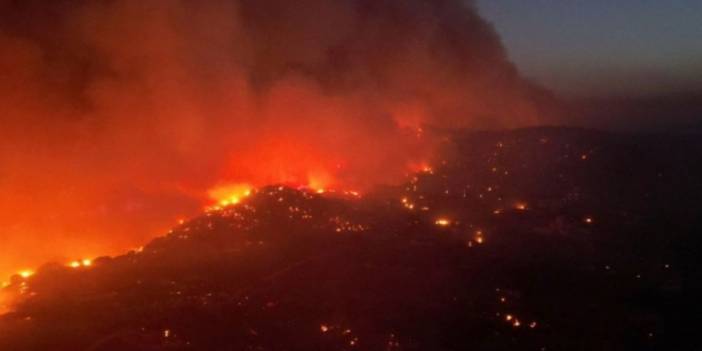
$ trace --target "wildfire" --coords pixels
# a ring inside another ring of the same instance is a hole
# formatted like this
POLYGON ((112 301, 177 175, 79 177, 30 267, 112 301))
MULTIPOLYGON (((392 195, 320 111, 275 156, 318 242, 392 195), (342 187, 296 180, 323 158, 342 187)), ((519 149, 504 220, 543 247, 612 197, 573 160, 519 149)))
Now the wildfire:
POLYGON ((415 206, 407 197, 403 197, 401 200, 402 206, 410 210, 413 210, 415 206))
POLYGON ((253 189, 251 185, 244 183, 239 183, 235 184, 229 184, 216 187, 209 191, 208 195, 212 200, 216 201, 218 207, 219 206, 224 207, 237 204, 244 198, 250 196, 253 189))
POLYGON ((315 172, 317 173, 308 175, 307 186, 310 189, 319 194, 323 194, 328 191, 328 187, 332 182, 331 176, 329 174, 322 172, 315 172))
POLYGON ((445 218, 438 218, 435 222, 435 223, 437 226, 446 227, 451 225, 451 221, 449 219, 445 218))
POLYGON ((34 275, 34 271, 30 270, 25 270, 18 272, 18 273, 21 277, 26 279, 27 278, 32 277, 30 276, 34 275))
POLYGON ((67 265, 72 268, 88 267, 92 266, 93 263, 91 259, 81 259, 83 260, 78 260, 72 261, 67 265))
POLYGON ((484 244, 485 242, 484 236, 482 230, 478 230, 475 232, 474 239, 477 244, 484 244))
POLYGON ((425 162, 411 162, 407 165, 407 169, 412 173, 417 173, 434 174, 434 169, 429 163, 425 162))
MULTIPOLYGON (((514 328, 518 328, 522 326, 522 322, 514 315, 510 314, 506 314, 504 318, 505 322, 509 324, 514 328)), ((535 329, 538 325, 539 324, 535 321, 531 321, 527 326, 531 329, 535 329)), ((506 300, 500 300, 503 302, 506 300)))

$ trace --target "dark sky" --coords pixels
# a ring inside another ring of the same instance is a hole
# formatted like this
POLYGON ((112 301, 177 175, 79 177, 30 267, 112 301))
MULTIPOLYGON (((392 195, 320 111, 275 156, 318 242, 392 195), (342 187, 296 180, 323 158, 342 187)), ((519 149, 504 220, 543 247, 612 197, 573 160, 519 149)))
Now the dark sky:
POLYGON ((572 96, 628 95, 632 96, 665 94, 687 90, 702 90, 702 1, 698 0, 478 0, 480 13, 494 24, 509 52, 510 57, 524 74, 559 92, 572 96))

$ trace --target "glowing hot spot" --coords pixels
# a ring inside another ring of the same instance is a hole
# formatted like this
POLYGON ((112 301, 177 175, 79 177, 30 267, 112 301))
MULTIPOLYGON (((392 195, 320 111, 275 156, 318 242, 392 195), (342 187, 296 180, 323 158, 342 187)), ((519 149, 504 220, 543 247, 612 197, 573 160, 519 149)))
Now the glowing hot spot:
POLYGON ((28 278, 35 274, 34 273, 32 270, 23 270, 18 273, 21 277, 26 279, 27 278, 28 278))
POLYGON ((451 221, 449 219, 445 218, 440 218, 435 221, 435 223, 436 225, 444 227, 451 225, 451 221))
POLYGON ((209 191, 208 194, 211 199, 217 202, 218 205, 223 207, 238 204, 243 198, 248 197, 251 193, 253 188, 251 185, 243 183, 236 184, 229 184, 216 187, 209 191))

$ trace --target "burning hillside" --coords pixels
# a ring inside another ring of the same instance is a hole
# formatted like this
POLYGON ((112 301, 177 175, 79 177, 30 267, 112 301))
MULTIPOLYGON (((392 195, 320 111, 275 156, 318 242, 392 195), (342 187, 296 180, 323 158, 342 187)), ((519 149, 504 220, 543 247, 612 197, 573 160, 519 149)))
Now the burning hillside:
POLYGON ((276 183, 361 190, 380 184, 399 184, 412 165, 433 159, 439 129, 525 126, 541 122, 550 115, 548 95, 521 78, 509 62, 493 28, 479 17, 472 2, 453 0, 432 1, 408 0, 303 0, 152 1, 147 3, 125 0, 87 1, 0 1, 0 104, 3 108, 0 135, 0 165, 13 171, 0 178, 0 190, 4 198, 0 210, 1 246, 14 248, 0 256, 0 273, 52 259, 119 252, 150 238, 151 233, 164 230, 175 218, 194 214, 208 203, 211 189, 232 184, 248 184, 258 187, 276 183))
POLYGON ((444 350, 472 348, 509 349, 667 349, 690 344, 692 328, 683 315, 695 300, 685 293, 699 270, 682 243, 695 243, 695 203, 702 192, 695 180, 702 170, 669 155, 684 155, 680 150, 700 151, 700 143, 659 138, 655 149, 641 150, 642 139, 575 130, 533 129, 519 131, 457 135, 444 145, 446 159, 413 175, 402 185, 361 194, 275 186, 251 189, 235 203, 222 204, 190 220, 182 221, 164 236, 124 255, 46 265, 33 274, 17 275, 2 292, 18 297, 12 312, 0 318, 0 348, 16 350, 68 349, 105 350, 207 350, 215 349, 444 350), (619 177, 621 167, 631 170, 632 178, 619 177))
POLYGON ((510 61, 492 25, 481 18, 473 0, 0 0, 0 311, 0 350, 164 351, 169 350, 557 350, 640 350, 695 349, 694 325, 684 318, 697 306, 698 256, 692 249, 698 241, 702 145, 696 135, 625 135, 555 127, 533 127, 562 122, 565 103, 523 77, 510 61))

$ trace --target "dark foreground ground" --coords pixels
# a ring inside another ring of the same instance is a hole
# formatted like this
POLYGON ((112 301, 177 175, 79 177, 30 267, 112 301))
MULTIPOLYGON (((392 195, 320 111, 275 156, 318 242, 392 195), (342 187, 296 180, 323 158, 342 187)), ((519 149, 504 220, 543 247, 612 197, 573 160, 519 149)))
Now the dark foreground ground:
POLYGON ((506 132, 462 134, 445 143, 444 159, 436 160, 434 168, 410 178, 403 187, 381 189, 361 197, 341 193, 321 195, 275 186, 258 190, 242 204, 196 217, 137 251, 119 257, 98 259, 87 269, 48 264, 28 280, 17 276, 3 293, 19 295, 22 301, 13 312, 0 318, 0 350, 564 350, 700 350, 702 339, 699 248, 702 225, 702 141, 698 135, 620 135, 570 129, 541 128, 506 132))

